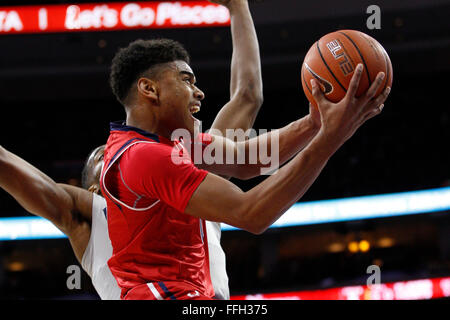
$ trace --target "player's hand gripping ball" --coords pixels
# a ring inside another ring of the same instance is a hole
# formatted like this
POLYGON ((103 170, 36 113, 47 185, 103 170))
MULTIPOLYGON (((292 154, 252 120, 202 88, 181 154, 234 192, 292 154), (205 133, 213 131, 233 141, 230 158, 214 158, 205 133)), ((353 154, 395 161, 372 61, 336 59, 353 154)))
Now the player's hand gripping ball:
POLYGON ((322 37, 316 42, 312 46, 307 53, 304 60, 301 71, 301 78, 303 89, 308 100, 316 107, 316 103, 312 95, 311 80, 313 77, 318 82, 322 91, 327 99, 335 103, 339 101, 344 97, 356 66, 360 63, 364 66, 363 72, 357 92, 356 97, 361 96, 371 85, 380 71, 385 73, 384 82, 380 87, 374 98, 380 94, 387 86, 392 87, 393 73, 391 61, 387 53, 380 43, 366 34, 355 30, 340 30, 328 34, 322 37))

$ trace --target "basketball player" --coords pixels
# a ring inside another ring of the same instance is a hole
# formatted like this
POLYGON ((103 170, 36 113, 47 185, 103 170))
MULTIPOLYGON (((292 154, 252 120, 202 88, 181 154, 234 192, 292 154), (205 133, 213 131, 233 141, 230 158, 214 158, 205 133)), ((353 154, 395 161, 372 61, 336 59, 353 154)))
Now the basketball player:
MULTIPOLYGON (((290 162, 252 189, 245 193, 232 183, 217 174, 239 177, 242 173, 258 166, 248 164, 234 165, 223 165, 220 161, 207 167, 208 171, 196 167, 180 141, 172 139, 172 134, 180 129, 188 131, 193 140, 238 152, 241 146, 245 151, 247 160, 249 150, 253 150, 261 137, 256 137, 243 142, 235 142, 218 135, 195 134, 197 120, 192 115, 200 106, 205 94, 195 85, 196 80, 189 63, 189 55, 180 43, 166 39, 154 41, 136 41, 118 52, 113 60, 110 82, 114 93, 125 109, 127 121, 111 123, 111 130, 105 149, 104 164, 100 180, 102 193, 106 197, 108 228, 113 250, 113 254, 108 264, 121 289, 121 299, 211 299, 214 295, 208 260, 207 234, 205 230, 205 220, 223 222, 256 234, 262 233, 308 190, 330 158, 355 132, 364 122, 380 113, 391 88, 386 88, 380 96, 374 97, 385 75, 380 72, 370 87, 361 97, 355 98, 363 68, 361 64, 356 67, 346 95, 339 103, 332 103, 325 98, 316 81, 312 80, 312 91, 320 113, 320 127, 306 147, 299 154, 299 129, 296 122, 278 131, 279 137, 280 163, 294 156, 290 162), (174 161, 173 154, 178 155, 182 161, 174 161)), ((238 0, 226 2, 231 12, 247 2, 238 0)), ((250 82, 246 88, 251 88, 255 85, 250 82)), ((266 139, 276 133, 265 134, 266 139)))
MULTIPOLYGON (((99 177, 102 164, 104 145, 95 149, 89 156, 83 171, 82 184, 89 192, 80 188, 57 183, 21 158, 0 147, 0 186, 12 195, 26 210, 49 220, 68 236, 77 259, 91 278, 94 286, 102 299, 120 299, 120 290, 107 265, 107 260, 111 257, 112 249, 108 234, 105 215, 106 209, 105 200, 100 196, 99 177)), ((256 35, 248 6, 236 6, 231 13, 231 29, 233 44, 230 91, 233 101, 222 108, 214 121, 213 128, 225 132, 226 128, 247 130, 251 128, 262 103, 262 88, 259 51, 256 35), (248 90, 248 84, 252 84, 252 89, 248 90)), ((225 267, 225 256, 220 244, 220 224, 213 222, 206 222, 212 279, 217 299, 229 299, 228 280, 225 267)), ((309 123, 309 116, 301 121, 309 123)))
MULTIPOLYGON (((106 263, 112 254, 112 248, 108 233, 106 217, 106 200, 100 195, 99 178, 103 161, 104 146, 98 147, 92 151, 87 160, 82 175, 82 185, 84 189, 64 184, 58 184, 39 170, 21 158, 0 146, 0 186, 11 195, 28 211, 49 220, 60 230, 67 235, 78 260, 91 279, 94 287, 102 300, 120 300, 120 290, 106 263)), ((221 231, 218 223, 207 221, 208 243, 210 254, 210 265, 213 284, 217 299, 228 300, 230 296, 229 291, 224 252, 220 244, 221 231)))

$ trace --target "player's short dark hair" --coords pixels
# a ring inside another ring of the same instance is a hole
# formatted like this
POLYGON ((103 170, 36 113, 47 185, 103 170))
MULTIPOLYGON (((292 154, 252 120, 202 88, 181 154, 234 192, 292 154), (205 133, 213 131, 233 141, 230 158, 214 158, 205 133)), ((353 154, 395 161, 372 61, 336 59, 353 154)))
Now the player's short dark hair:
POLYGON ((190 63, 190 58, 188 53, 181 43, 170 39, 159 39, 145 40, 139 39, 129 44, 128 47, 119 49, 112 61, 110 76, 110 85, 114 94, 119 101, 123 104, 128 95, 130 89, 135 81, 144 73, 154 66, 158 64, 181 60, 190 63))

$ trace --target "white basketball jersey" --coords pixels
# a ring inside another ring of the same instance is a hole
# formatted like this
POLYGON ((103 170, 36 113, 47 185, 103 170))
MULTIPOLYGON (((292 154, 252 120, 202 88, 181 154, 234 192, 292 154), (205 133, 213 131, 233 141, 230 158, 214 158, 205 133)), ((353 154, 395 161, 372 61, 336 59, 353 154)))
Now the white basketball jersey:
POLYGON ((208 244, 209 257, 210 269, 210 274, 212 283, 215 293, 215 298, 223 300, 229 300, 230 298, 228 283, 228 278, 226 270, 226 265, 225 254, 220 244, 221 234, 221 227, 220 223, 208 221, 205 221, 207 234, 208 244))
MULTIPOLYGON (((108 266, 107 262, 112 255, 112 247, 108 232, 106 214, 106 200, 102 197, 94 194, 93 198, 92 213, 92 222, 90 239, 82 259, 82 266, 91 278, 94 287, 102 300, 119 300, 121 291, 108 266)), ((215 298, 229 300, 228 278, 226 271, 225 258, 225 254, 220 244, 221 230, 220 223, 206 221, 206 225, 208 242, 211 278, 215 293, 215 298)))
POLYGON ((82 266, 91 278, 94 287, 102 300, 120 300, 120 295, 121 291, 107 264, 107 262, 112 255, 112 247, 108 232, 106 216, 106 202, 103 197, 96 194, 93 195, 91 235, 86 249, 82 258, 82 266))

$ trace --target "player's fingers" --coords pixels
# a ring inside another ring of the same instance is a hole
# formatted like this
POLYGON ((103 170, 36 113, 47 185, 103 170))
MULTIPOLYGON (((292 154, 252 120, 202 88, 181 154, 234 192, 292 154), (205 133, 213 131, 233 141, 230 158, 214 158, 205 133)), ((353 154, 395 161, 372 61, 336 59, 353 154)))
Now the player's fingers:
POLYGON ((320 106, 326 99, 319 85, 315 79, 311 79, 312 93, 313 96, 315 101, 316 101, 316 104, 320 106))
POLYGON ((317 108, 317 104, 315 105, 313 105, 310 101, 309 106, 309 110, 310 114, 313 110, 319 110, 317 108))
POLYGON ((369 101, 365 108, 366 110, 370 110, 377 107, 378 106, 383 105, 386 100, 391 90, 390 86, 389 88, 388 86, 377 98, 372 100, 373 101, 369 101))
POLYGON ((379 72, 376 77, 375 80, 367 91, 365 97, 366 101, 368 101, 372 99, 375 96, 379 89, 382 84, 385 77, 385 73, 383 72, 379 72))
POLYGON ((372 118, 380 114, 382 111, 384 107, 384 104, 381 105, 373 109, 365 115, 361 123, 363 123, 372 118))
POLYGON ((359 63, 356 68, 353 75, 351 80, 347 91, 346 96, 347 97, 353 98, 356 94, 358 88, 362 73, 363 69, 363 65, 360 63, 359 63))

